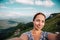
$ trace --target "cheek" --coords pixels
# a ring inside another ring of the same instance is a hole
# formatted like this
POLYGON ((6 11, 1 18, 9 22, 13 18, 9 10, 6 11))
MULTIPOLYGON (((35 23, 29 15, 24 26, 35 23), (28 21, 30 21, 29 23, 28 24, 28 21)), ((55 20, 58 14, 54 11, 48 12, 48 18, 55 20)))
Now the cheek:
POLYGON ((36 27, 39 23, 38 22, 34 22, 34 24, 36 27))
POLYGON ((46 23, 42 23, 43 27, 45 24, 46 23))

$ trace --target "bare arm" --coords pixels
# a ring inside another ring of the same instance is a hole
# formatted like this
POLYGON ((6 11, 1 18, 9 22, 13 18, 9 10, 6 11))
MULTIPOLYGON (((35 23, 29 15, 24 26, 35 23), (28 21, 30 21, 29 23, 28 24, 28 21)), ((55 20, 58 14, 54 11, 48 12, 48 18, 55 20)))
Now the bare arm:
POLYGON ((56 38, 57 34, 50 33, 49 35, 48 33, 48 40, 56 40, 56 38))

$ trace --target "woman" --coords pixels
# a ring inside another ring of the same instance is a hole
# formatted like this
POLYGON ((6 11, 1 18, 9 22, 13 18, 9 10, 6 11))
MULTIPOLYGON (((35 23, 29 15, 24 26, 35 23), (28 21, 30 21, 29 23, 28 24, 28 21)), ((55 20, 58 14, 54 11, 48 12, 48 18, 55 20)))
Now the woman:
POLYGON ((46 16, 42 13, 38 13, 34 16, 33 21, 33 25, 34 25, 33 29, 25 33, 23 33, 20 37, 21 40, 55 40, 55 36, 57 35, 51 33, 45 32, 42 31, 43 27, 44 27, 45 23, 46 16))

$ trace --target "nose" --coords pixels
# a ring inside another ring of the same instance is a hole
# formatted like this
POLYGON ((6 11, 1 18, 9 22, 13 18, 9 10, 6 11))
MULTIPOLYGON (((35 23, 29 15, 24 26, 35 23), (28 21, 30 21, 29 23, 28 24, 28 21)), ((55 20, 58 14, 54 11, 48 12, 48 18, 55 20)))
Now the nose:
POLYGON ((39 25, 39 26, 43 24, 42 23, 40 20, 39 25))

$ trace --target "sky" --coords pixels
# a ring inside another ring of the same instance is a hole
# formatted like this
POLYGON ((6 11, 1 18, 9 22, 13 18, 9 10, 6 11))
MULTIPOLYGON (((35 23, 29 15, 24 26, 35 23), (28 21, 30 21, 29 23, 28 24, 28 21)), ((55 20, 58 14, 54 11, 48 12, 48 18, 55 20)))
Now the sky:
MULTIPOLYGON (((39 12, 41 12, 44 13, 46 15, 46 17, 49 17, 51 13, 52 14, 52 13, 60 13, 60 0, 0 0, 0 26, 2 26, 2 28, 8 28, 8 27, 12 27, 18 25, 18 23, 23 22, 24 23, 24 22, 27 23, 27 22, 31 22, 33 18, 34 15, 39 12), (18 22, 13 24, 9 24, 12 23, 12 22, 9 21, 18 22)), ((0 28, 1 28, 1 27, 0 28)))
POLYGON ((59 13, 60 11, 60 0, 0 0, 0 19, 6 19, 13 18, 11 19, 15 18, 26 17, 33 17, 36 13, 41 12, 45 14, 47 18, 50 14, 55 13, 59 13))

